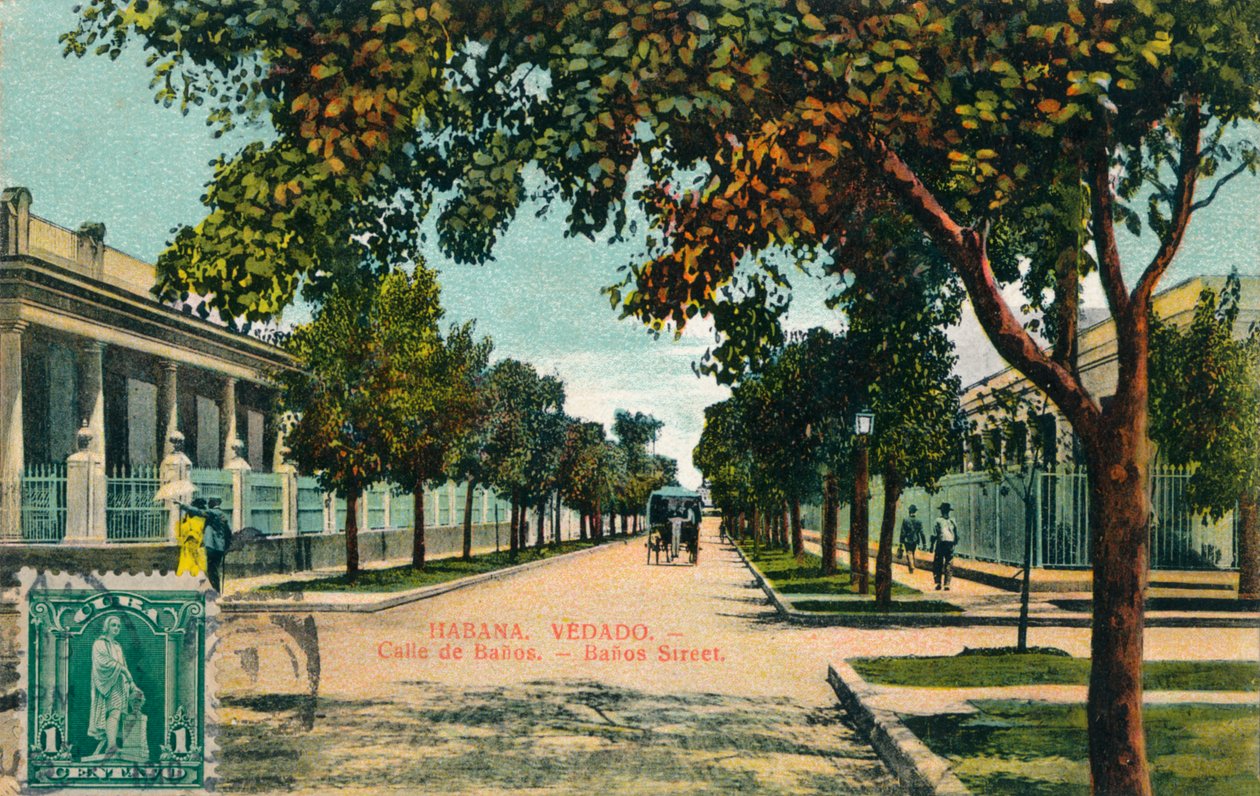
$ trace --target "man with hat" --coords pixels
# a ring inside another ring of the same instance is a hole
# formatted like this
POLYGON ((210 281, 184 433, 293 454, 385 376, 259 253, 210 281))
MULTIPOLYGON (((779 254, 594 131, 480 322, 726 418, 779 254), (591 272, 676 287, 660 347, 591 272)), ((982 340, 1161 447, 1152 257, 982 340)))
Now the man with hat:
POLYGON ((914 573, 916 564, 915 555, 918 547, 922 546, 927 542, 922 523, 917 517, 917 506, 912 504, 908 510, 908 516, 903 521, 900 532, 900 544, 906 555, 906 559, 909 572, 914 573))
POLYGON ((934 551, 933 572, 936 590, 949 590, 952 578, 952 561, 957 538, 957 528, 955 522, 949 516, 952 510, 951 503, 944 502, 939 505, 941 516, 936 519, 932 539, 934 551))

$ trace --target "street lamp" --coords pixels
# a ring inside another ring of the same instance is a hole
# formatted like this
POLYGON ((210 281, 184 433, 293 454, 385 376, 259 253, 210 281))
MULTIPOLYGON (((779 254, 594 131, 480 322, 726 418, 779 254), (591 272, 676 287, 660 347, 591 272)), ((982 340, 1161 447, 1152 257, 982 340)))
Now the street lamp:
POLYGON ((873 430, 874 416, 869 409, 865 408, 855 414, 854 429, 858 439, 854 449, 854 488, 850 511, 849 547, 851 576, 859 594, 867 594, 869 589, 868 573, 869 481, 869 462, 867 444, 869 436, 873 430))
POLYGON ((855 418, 855 434, 862 436, 867 436, 871 434, 873 430, 874 420, 874 414, 868 409, 864 409, 856 413, 855 418))

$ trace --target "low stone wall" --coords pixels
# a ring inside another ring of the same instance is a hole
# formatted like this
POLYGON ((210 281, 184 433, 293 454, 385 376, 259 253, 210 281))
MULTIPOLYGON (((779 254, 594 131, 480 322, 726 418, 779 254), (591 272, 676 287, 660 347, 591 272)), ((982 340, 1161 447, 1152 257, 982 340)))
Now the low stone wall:
MULTIPOLYGON (((106 545, 34 544, 0 546, 0 589, 17 586, 17 572, 26 565, 37 569, 87 572, 95 570, 151 571, 176 569, 179 549, 174 544, 115 543, 106 545)), ((295 537, 266 537, 247 543, 242 549, 229 552, 225 560, 225 577, 245 577, 343 566, 345 562, 345 538, 343 533, 306 535, 295 537)), ((360 559, 363 563, 410 557, 413 533, 411 528, 360 531, 359 538, 360 559)), ((450 554, 462 550, 463 526, 439 526, 426 528, 426 552, 430 555, 450 554)), ((500 523, 497 533, 495 524, 473 525, 473 548, 495 548, 497 538, 500 546, 507 547, 507 523, 500 523)))

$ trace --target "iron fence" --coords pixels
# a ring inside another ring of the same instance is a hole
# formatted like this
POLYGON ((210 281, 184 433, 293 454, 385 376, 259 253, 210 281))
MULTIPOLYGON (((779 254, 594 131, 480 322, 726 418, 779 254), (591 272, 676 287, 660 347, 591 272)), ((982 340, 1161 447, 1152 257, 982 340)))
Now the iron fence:
POLYGON ((19 498, 21 502, 20 524, 20 539, 26 542, 59 542, 64 538, 66 525, 66 464, 61 464, 26 465, 21 474, 19 498))
POLYGON ((324 531, 324 521, 325 495, 316 478, 307 476, 297 476, 297 505, 296 530, 300 534, 320 533, 324 531))
POLYGON ((217 498, 221 501, 220 510, 231 513, 233 505, 233 476, 231 471, 226 470, 203 468, 192 468, 190 475, 190 479, 197 488, 196 497, 207 499, 217 498))
POLYGON ((247 515, 247 525, 256 528, 265 535, 278 535, 284 531, 284 500, 282 475, 274 473, 263 473, 247 472, 244 477, 247 515))
MULTIPOLYGON (((941 479, 934 494, 918 486, 905 489, 897 505, 897 528, 911 505, 916 505, 928 533, 942 503, 949 502, 958 531, 957 556, 973 559, 1022 566, 1026 533, 1024 496, 1027 491, 1033 534, 1032 565, 1055 568, 1087 568, 1091 566, 1088 473, 1079 466, 1024 474, 1012 472, 996 483, 984 472, 954 473, 941 479)), ((1149 533, 1150 565, 1151 569, 1196 570, 1236 570, 1239 526, 1236 510, 1216 521, 1191 507, 1185 495, 1191 473, 1190 469, 1167 467, 1153 471, 1150 483, 1152 513, 1149 533)), ((882 479, 874 478, 871 485, 870 518, 871 539, 877 539, 883 513, 882 479)), ((821 507, 802 506, 802 524, 817 531, 821 526, 821 507)), ((840 526, 847 529, 847 508, 840 513, 840 526)))
POLYGON ((118 467, 106 476, 106 537, 112 541, 151 541, 164 539, 168 536, 167 529, 168 512, 165 506, 155 501, 154 497, 161 485, 159 469, 156 465, 141 465, 126 468, 118 467))

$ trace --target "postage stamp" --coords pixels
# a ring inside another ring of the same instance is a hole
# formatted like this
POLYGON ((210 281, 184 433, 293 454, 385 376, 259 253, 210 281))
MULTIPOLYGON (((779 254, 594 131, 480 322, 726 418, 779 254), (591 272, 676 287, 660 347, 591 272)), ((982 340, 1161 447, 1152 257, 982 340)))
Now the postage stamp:
POLYGON ((76 574, 37 572, 28 568, 21 571, 20 682, 24 699, 22 736, 24 747, 18 778, 26 790, 200 791, 213 783, 214 671, 208 663, 213 646, 217 611, 206 578, 165 574, 76 574))

